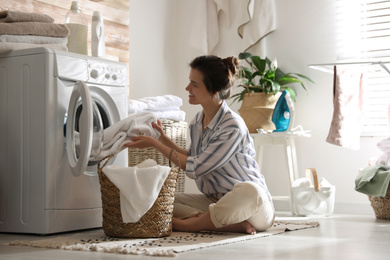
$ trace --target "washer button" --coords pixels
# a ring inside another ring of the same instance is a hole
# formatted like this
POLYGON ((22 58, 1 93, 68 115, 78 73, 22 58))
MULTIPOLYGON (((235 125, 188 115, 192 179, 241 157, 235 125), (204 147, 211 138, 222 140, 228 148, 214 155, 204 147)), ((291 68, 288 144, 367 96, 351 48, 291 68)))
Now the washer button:
POLYGON ((94 69, 90 72, 90 76, 95 79, 98 77, 98 71, 95 69, 94 69))

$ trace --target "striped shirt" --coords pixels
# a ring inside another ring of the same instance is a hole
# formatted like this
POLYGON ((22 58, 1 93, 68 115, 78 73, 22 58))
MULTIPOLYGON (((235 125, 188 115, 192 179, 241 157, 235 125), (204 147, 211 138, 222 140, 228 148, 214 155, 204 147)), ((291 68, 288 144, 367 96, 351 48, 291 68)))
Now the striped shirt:
POLYGON ((205 129, 202 136, 202 125, 203 111, 199 111, 189 126, 190 132, 191 144, 188 151, 189 155, 186 164, 186 175, 190 178, 194 179, 200 191, 206 195, 215 197, 219 199, 228 192, 232 190, 234 185, 246 181, 251 181, 260 185, 266 191, 271 201, 271 196, 266 185, 264 176, 260 173, 258 164, 255 159, 255 151, 252 138, 242 118, 234 112, 227 106, 224 100, 222 105, 210 123, 205 129))

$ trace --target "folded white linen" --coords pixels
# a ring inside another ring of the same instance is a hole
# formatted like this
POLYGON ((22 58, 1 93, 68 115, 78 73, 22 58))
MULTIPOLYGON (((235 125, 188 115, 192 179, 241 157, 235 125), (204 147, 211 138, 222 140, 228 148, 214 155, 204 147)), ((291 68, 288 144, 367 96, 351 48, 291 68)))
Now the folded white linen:
POLYGON ((147 109, 149 110, 156 111, 171 110, 171 108, 180 107, 183 103, 181 98, 177 96, 171 95, 165 95, 161 96, 157 96, 140 98, 139 101, 146 103, 148 107, 147 109))
POLYGON ((133 223, 138 221, 153 205, 158 196, 163 185, 170 171, 170 167, 157 165, 157 162, 151 159, 148 159, 134 167, 122 167, 111 165, 105 167, 104 172, 110 180, 120 191, 120 202, 122 218, 124 223, 133 223))
POLYGON ((144 102, 137 100, 133 99, 129 99, 128 102, 128 113, 131 114, 138 113, 148 109, 148 105, 144 102))
POLYGON ((3 34, 5 35, 0 35, 0 42, 6 42, 23 43, 44 44, 61 44, 66 45, 69 38, 65 37, 52 37, 46 36, 26 35, 9 35, 3 34))
POLYGON ((8 52, 14 50, 24 49, 41 47, 45 47, 49 49, 56 50, 64 51, 68 51, 68 49, 66 45, 60 44, 40 44, 26 43, 6 42, 0 42, 0 53, 3 53, 8 52))
POLYGON ((127 118, 122 120, 115 123, 111 126, 105 129, 103 133, 103 145, 100 154, 89 159, 94 160, 100 160, 109 155, 117 153, 124 149, 125 149, 124 145, 131 142, 128 138, 133 137, 140 135, 145 135, 150 136, 156 139, 160 138, 160 133, 156 129, 152 127, 151 123, 157 121, 156 116, 152 113, 145 112, 143 113, 135 114, 127 118))
MULTIPOLYGON (((154 111, 146 110, 145 112, 147 111, 155 115, 157 119, 167 119, 175 121, 184 121, 186 113, 185 112, 181 110, 169 111, 154 111)), ((135 114, 135 113, 129 113, 128 116, 136 115, 135 114)))
MULTIPOLYGON (((128 99, 128 114, 130 115, 142 112, 164 112, 169 111, 169 113, 172 111, 180 111, 180 106, 182 106, 183 102, 181 98, 177 96, 171 95, 164 95, 162 96, 146 97, 135 100, 136 99, 128 99)), ((181 118, 186 116, 183 111, 178 113, 174 113, 173 117, 177 118, 177 117, 181 118)), ((160 116, 157 118, 165 118, 160 116)), ((181 120, 175 120, 178 121, 183 121, 181 120)))

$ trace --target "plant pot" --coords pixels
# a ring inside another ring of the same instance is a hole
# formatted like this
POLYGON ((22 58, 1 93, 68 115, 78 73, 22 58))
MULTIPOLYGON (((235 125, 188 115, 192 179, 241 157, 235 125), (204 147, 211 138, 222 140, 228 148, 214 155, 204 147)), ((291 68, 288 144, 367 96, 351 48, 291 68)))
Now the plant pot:
POLYGON ((275 106, 278 100, 282 93, 279 92, 275 95, 271 94, 259 93, 250 93, 244 94, 243 101, 241 107, 238 111, 245 122, 247 126, 250 133, 258 133, 257 129, 272 130, 277 129, 272 121, 272 117, 275 106))

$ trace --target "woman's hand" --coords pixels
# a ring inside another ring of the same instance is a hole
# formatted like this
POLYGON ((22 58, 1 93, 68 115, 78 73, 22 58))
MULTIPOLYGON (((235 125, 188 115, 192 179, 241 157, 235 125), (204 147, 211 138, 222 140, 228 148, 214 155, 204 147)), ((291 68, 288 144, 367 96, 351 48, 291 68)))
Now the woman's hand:
POLYGON ((152 127, 156 129, 160 134, 160 136, 159 140, 163 139, 164 137, 165 139, 165 134, 163 130, 161 121, 159 120, 157 120, 157 123, 153 122, 152 123, 152 127))

